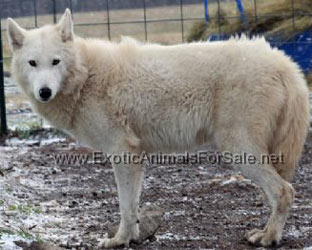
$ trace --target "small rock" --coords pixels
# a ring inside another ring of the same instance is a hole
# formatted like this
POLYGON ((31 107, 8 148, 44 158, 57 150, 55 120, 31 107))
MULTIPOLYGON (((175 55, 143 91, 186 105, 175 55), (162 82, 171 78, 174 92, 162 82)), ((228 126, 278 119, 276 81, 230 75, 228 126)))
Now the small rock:
MULTIPOLYGON (((145 240, 149 239, 153 239, 153 237, 156 232, 160 226, 162 221, 163 216, 165 211, 161 208, 158 206, 154 204, 147 204, 149 205, 145 205, 140 209, 139 214, 139 223, 140 235, 139 240, 135 241, 135 243, 140 244, 144 242, 145 240)), ((108 226, 108 237, 111 238, 115 235, 117 231, 119 226, 119 222, 115 222, 108 226)))

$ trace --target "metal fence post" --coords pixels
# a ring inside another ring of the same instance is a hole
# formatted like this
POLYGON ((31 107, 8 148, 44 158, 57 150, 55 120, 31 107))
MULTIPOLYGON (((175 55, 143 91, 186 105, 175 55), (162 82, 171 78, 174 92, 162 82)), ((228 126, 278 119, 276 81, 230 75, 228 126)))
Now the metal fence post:
POLYGON ((106 1, 107 15, 107 23, 108 35, 108 39, 111 40, 111 36, 110 23, 110 13, 109 4, 109 0, 106 1))
POLYGON ((38 26, 37 9, 37 1, 35 0, 33 0, 34 14, 35 27, 37 28, 38 26))
POLYGON ((184 42, 184 23, 183 8, 183 0, 180 0, 180 10, 181 26, 181 30, 182 42, 184 42))
POLYGON ((70 0, 70 9, 72 18, 74 21, 74 15, 73 8, 73 4, 72 0, 70 0))
POLYGON ((295 31, 296 30, 295 25, 295 7, 294 0, 291 0, 292 15, 292 20, 293 30, 295 31))
POLYGON ((53 22, 55 25, 57 21, 56 18, 56 0, 52 0, 53 4, 53 22))
POLYGON ((143 0, 143 7, 144 21, 144 28, 145 36, 145 40, 146 42, 148 38, 147 35, 147 26, 146 11, 146 0, 143 0))
MULTIPOLYGON (((255 27, 259 26, 258 25, 258 21, 257 6, 257 0, 254 0, 254 8, 255 22, 255 27)), ((256 29, 257 31, 257 28, 256 29)))
POLYGON ((3 53, 2 42, 1 21, 0 23, 0 104, 1 122, 1 135, 7 135, 7 128, 6 115, 5 100, 4 85, 4 81, 3 62, 3 53))
POLYGON ((219 35, 218 39, 222 38, 221 37, 221 11, 220 0, 217 0, 217 5, 218 9, 217 14, 218 12, 218 20, 217 18, 218 22, 218 34, 219 32, 218 37, 219 35))

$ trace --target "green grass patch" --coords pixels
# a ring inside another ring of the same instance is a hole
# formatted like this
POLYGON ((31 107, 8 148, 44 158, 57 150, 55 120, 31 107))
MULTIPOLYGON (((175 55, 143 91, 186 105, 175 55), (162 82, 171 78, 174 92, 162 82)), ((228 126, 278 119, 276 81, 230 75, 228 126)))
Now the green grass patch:
POLYGON ((8 211, 15 211, 20 212, 25 214, 29 214, 34 213, 38 214, 42 213, 42 211, 40 207, 36 207, 29 205, 9 205, 8 207, 8 211))
MULTIPOLYGON (((41 239, 40 235, 31 233, 23 229, 21 229, 15 232, 14 231, 10 229, 0 228, 0 241, 4 235, 15 236, 21 237, 21 238, 38 242, 43 242, 42 237, 41 239)), ((3 242, 0 242, 0 244, 3 244, 3 242)))

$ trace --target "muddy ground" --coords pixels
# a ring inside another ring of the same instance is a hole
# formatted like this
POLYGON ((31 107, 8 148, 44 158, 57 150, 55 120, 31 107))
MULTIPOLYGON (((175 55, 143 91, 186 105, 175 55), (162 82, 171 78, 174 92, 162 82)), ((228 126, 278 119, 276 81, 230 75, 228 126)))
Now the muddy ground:
MULTIPOLYGON (((73 143, 48 141, 48 143, 27 142, 28 146, 0 146, 0 160, 1 168, 0 187, 1 191, 0 200, 0 248, 7 250, 20 249, 13 241, 22 241, 28 243, 33 241, 50 242, 67 249, 96 249, 97 240, 104 235, 110 222, 119 221, 117 193, 112 170, 109 164, 56 165, 52 155, 59 153, 88 153, 88 150, 73 143)), ((256 227, 262 228, 269 217, 269 210, 262 193, 257 187, 227 166, 205 165, 151 166, 146 167, 141 204, 150 202, 160 206, 166 211, 161 226, 153 239, 140 245, 131 245, 131 249, 178 249, 254 249, 244 239, 245 232, 256 227)), ((296 191, 295 203, 288 219, 279 249, 312 249, 312 138, 311 132, 306 142, 303 156, 297 169, 294 184, 296 191)))

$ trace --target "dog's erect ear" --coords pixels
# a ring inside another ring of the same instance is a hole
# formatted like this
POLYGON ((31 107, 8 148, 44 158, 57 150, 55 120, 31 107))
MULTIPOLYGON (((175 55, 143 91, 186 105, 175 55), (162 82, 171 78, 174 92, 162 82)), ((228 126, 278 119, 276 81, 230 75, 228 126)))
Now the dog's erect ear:
POLYGON ((20 27, 13 19, 9 18, 7 20, 7 28, 8 38, 11 48, 12 52, 22 47, 26 32, 26 30, 20 27))
POLYGON ((64 42, 68 41, 73 40, 74 33, 73 30, 73 23, 70 10, 67 8, 65 11, 65 12, 58 23, 57 26, 61 33, 62 39, 64 42))

